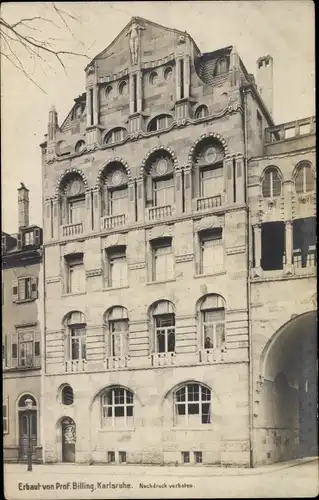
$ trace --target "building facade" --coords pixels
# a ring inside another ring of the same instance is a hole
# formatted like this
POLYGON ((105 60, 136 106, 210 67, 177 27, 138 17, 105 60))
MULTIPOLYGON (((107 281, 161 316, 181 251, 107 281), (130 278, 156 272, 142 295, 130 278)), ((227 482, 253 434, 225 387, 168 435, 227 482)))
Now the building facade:
POLYGON ((43 327, 43 295, 42 240, 42 229, 37 226, 29 224, 29 190, 23 185, 18 189, 19 219, 19 233, 12 234, 2 233, 2 322, 3 410, 4 460, 14 462, 26 460, 29 435, 30 430, 33 447, 33 460, 40 462, 42 458, 42 453, 40 429, 41 387, 41 359, 43 327), (31 415, 27 414, 25 401, 29 398, 33 401, 31 415))
MULTIPOLYGON (((269 369, 268 349, 282 350, 282 340, 272 344, 286 324, 284 336, 312 318, 315 289, 313 244, 306 252, 292 243, 294 219, 314 217, 314 119, 304 121, 312 128, 302 136, 300 125, 294 124, 298 137, 287 141, 272 120, 272 60, 269 55, 257 61, 257 83, 246 70, 234 46, 202 54, 189 34, 134 17, 107 49, 98 55, 86 68, 86 92, 76 99, 70 112, 60 127, 54 106, 49 113, 48 132, 41 146, 43 171, 44 285, 45 349, 43 363, 43 392, 46 398, 43 416, 43 460, 47 462, 176 464, 193 463, 249 466, 282 459, 272 428, 283 424, 269 419, 269 388, 278 372, 289 380, 284 359, 278 354, 276 364, 269 369), (265 264, 264 245, 269 243, 269 222, 279 223, 285 237, 282 257, 274 272, 265 264), (303 174, 305 192, 294 192, 303 174)), ((286 457, 298 454, 297 410, 293 422, 284 422, 286 431, 279 435, 286 457)), ((308 386, 315 387, 316 379, 307 375, 308 386)))

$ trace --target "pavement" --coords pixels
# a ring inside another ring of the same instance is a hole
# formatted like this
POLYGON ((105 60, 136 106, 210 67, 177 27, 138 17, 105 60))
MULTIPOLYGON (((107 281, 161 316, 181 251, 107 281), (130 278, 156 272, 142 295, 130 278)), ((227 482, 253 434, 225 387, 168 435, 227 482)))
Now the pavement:
POLYGON ((126 465, 121 466, 109 465, 56 464, 34 465, 32 472, 27 472, 25 464, 5 464, 4 469, 5 478, 4 482, 5 498, 9 500, 39 499, 43 500, 94 499, 186 498, 292 498, 317 497, 319 493, 319 459, 311 457, 264 466, 253 469, 241 468, 226 468, 203 466, 187 466, 169 467, 126 465))

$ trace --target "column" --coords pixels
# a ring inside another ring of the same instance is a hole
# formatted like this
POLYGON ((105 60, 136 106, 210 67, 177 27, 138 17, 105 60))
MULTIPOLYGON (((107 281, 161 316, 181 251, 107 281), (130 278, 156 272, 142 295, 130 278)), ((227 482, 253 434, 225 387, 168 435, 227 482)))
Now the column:
POLYGON ((190 93, 190 57, 188 54, 184 56, 184 97, 187 98, 189 97, 190 93))
POLYGON ((83 222, 83 233, 85 233, 92 230, 92 207, 91 190, 87 190, 85 194, 85 204, 86 208, 85 219, 83 222))
POLYGON ((181 90, 180 71, 180 58, 177 58, 176 61, 176 101, 180 100, 181 90))
POLYGON ((93 220, 94 228, 93 226, 94 231, 99 231, 101 228, 101 194, 100 189, 94 189, 93 192, 93 220))
POLYGON ((292 251, 293 253, 293 239, 292 222, 293 221, 289 220, 285 222, 285 259, 284 270, 285 274, 292 274, 293 272, 292 251))
POLYGON ((236 187, 236 202, 239 203, 244 203, 245 201, 245 179, 244 164, 243 157, 241 156, 236 158, 236 181, 235 179, 236 187))
POLYGON ((189 168, 185 169, 184 170, 184 211, 190 213, 192 210, 192 202, 193 188, 192 183, 193 185, 192 170, 189 168))
POLYGON ((128 204, 129 208, 128 213, 126 216, 126 222, 130 223, 134 223, 135 221, 135 182, 133 181, 129 181, 128 184, 128 200, 129 200, 128 204))
POLYGON ((145 220, 145 186, 144 179, 145 178, 141 177, 137 179, 137 221, 141 221, 145 220))
POLYGON ((90 88, 87 88, 86 93, 86 99, 87 117, 87 127, 90 127, 91 125, 91 105, 90 92, 90 88))
POLYGON ((129 88, 130 106, 130 114, 133 114, 134 112, 134 79, 133 74, 130 74, 129 77, 129 88))
POLYGON ((142 101, 143 95, 142 78, 142 74, 140 70, 137 74, 137 110, 140 114, 142 111, 142 101))
POLYGON ((255 277, 261 276, 262 271, 261 268, 261 259, 262 255, 261 240, 261 224, 257 224, 253 226, 254 236, 254 247, 256 247, 252 249, 254 253, 255 257, 255 263, 253 275, 255 277))
POLYGON ((178 214, 182 213, 183 203, 183 189, 182 178, 182 174, 181 170, 176 170, 175 173, 174 179, 175 185, 175 213, 178 214))
POLYGON ((54 238, 58 238, 60 235, 59 236, 60 221, 61 217, 60 216, 60 205, 59 200, 56 196, 53 200, 53 236, 54 238))
POLYGON ((225 184, 226 198, 225 202, 228 206, 229 205, 234 203, 233 194, 233 184, 234 180, 233 175, 234 177, 233 166, 233 158, 229 158, 224 160, 224 180, 225 184))
POLYGON ((99 90, 96 84, 93 89, 93 100, 94 104, 93 108, 94 110, 93 117, 93 121, 94 125, 98 125, 99 121, 99 90))

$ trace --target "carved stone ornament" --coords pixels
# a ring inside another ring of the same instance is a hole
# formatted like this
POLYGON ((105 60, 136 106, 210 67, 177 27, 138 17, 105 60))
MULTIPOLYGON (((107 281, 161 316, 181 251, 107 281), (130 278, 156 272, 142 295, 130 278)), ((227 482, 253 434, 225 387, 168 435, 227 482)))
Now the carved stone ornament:
POLYGON ((271 208, 276 206, 276 200, 272 198, 271 197, 268 201, 268 206, 271 208))
POLYGON ((140 39, 140 35, 139 31, 146 29, 137 24, 135 20, 133 20, 131 27, 127 34, 128 36, 129 34, 129 44, 131 56, 131 60, 133 66, 138 64, 139 53, 140 39))
POLYGON ((149 232, 149 240, 158 238, 163 237, 167 237, 171 236, 171 226, 165 225, 159 225, 161 226, 153 227, 149 232))
POLYGON ((95 71, 95 69, 93 65, 89 66, 88 70, 88 74, 93 74, 95 71))
POLYGON ((178 43, 179 45, 184 44, 185 44, 185 42, 186 40, 184 35, 180 35, 178 38, 178 43))

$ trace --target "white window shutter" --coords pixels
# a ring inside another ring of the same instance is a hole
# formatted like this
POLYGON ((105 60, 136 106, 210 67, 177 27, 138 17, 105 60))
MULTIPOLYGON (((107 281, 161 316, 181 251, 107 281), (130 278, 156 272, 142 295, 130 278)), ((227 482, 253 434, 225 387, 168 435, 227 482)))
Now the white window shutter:
POLYGON ((12 285, 12 300, 13 302, 17 302, 18 298, 18 280, 13 280, 12 285))

